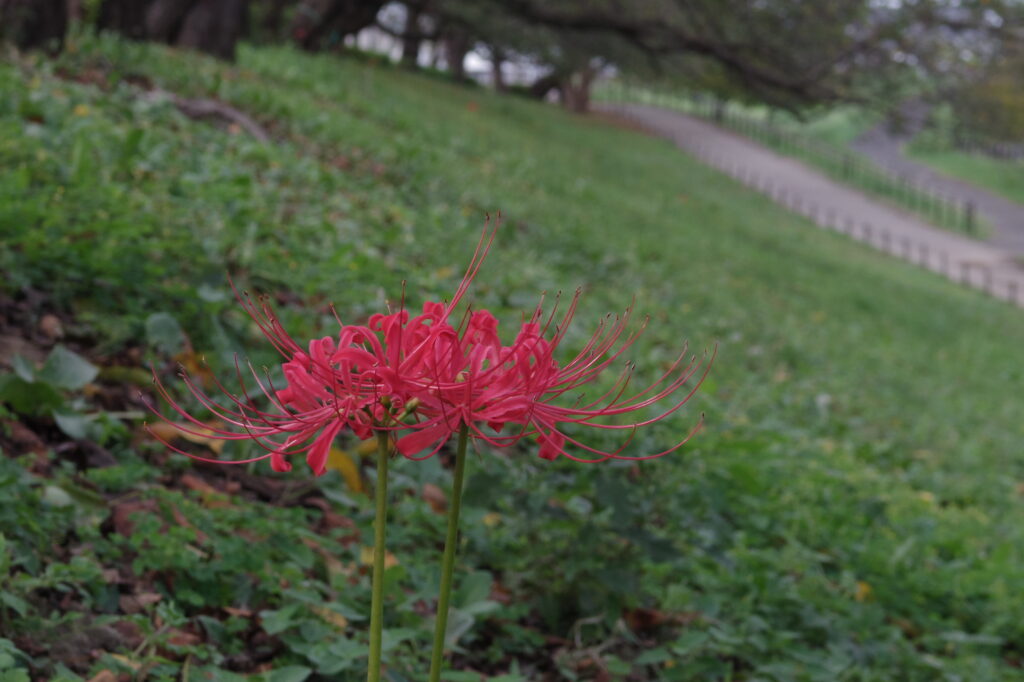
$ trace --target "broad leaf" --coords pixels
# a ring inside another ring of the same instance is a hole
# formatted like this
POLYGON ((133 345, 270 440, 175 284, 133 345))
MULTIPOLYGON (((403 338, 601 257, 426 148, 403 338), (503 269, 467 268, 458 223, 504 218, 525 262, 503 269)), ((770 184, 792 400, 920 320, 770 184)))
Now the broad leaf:
POLYGON ((43 367, 37 375, 37 379, 54 386, 70 390, 77 390, 94 380, 99 372, 97 367, 78 355, 59 344, 53 350, 48 357, 43 367))

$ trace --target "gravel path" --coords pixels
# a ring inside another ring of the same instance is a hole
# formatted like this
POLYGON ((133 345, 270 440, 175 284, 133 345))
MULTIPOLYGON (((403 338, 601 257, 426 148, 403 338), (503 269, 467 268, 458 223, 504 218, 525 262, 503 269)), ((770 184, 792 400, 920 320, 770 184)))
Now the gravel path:
POLYGON ((992 295, 1024 307, 1024 270, 1014 259, 1014 254, 996 244, 989 244, 936 228, 897 208, 875 200, 857 190, 836 182, 798 161, 775 153, 752 141, 695 118, 674 111, 642 105, 603 103, 595 106, 601 111, 621 116, 649 131, 672 141, 679 147, 752 188, 770 196, 777 202, 809 218, 823 228, 835 230, 954 280, 984 290, 992 295))
POLYGON ((1024 255, 1024 207, 969 183, 940 174, 925 165, 907 158, 903 155, 902 146, 908 141, 905 135, 894 134, 884 122, 863 134, 851 145, 854 149, 882 166, 911 179, 917 184, 936 189, 942 194, 968 200, 974 203, 980 215, 995 228, 990 243, 1018 255, 1024 255))

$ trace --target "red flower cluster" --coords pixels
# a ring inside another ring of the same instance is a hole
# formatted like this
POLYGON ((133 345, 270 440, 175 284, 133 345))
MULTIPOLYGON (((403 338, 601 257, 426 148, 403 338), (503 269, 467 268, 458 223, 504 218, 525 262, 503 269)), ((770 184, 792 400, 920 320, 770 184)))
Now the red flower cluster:
POLYGON ((486 310, 468 311, 456 327, 450 321, 492 245, 497 228, 484 233, 459 287, 449 303, 427 302, 421 315, 411 316, 403 307, 396 313, 373 315, 366 326, 341 324, 337 340, 330 337, 310 341, 307 352, 288 335, 266 301, 256 304, 246 296, 238 296, 245 309, 286 361, 281 365, 288 386, 279 389, 250 367, 254 384, 270 403, 269 409, 256 408, 239 370, 242 395, 232 394, 219 385, 230 405, 219 405, 183 373, 186 385, 199 402, 226 426, 212 429, 176 403, 157 379, 158 391, 185 423, 162 418, 188 433, 227 440, 252 440, 265 451, 258 457, 232 462, 200 458, 165 443, 174 450, 206 462, 243 463, 269 458, 275 471, 290 471, 289 457, 303 453, 315 474, 322 475, 334 436, 346 428, 363 440, 384 429, 394 434, 397 450, 410 459, 425 459, 435 454, 465 424, 476 439, 504 448, 530 436, 538 438, 541 458, 553 460, 562 455, 581 463, 618 459, 640 460, 662 456, 681 447, 700 428, 700 421, 682 440, 662 452, 641 456, 623 455, 637 428, 662 420, 677 411, 698 390, 712 363, 690 384, 703 363, 684 351, 654 384, 638 391, 629 391, 632 365, 627 364, 615 383, 600 396, 562 405, 566 393, 576 394, 622 357, 643 331, 646 321, 634 333, 626 334, 631 308, 621 316, 604 318, 577 356, 561 366, 554 356, 577 309, 579 290, 556 325, 558 302, 545 314, 543 297, 510 346, 501 344, 496 318, 486 310), (563 431, 562 424, 630 432, 621 447, 609 452, 587 446, 563 431), (617 424, 615 418, 633 414, 680 392, 689 383, 691 388, 665 410, 645 419, 617 424))

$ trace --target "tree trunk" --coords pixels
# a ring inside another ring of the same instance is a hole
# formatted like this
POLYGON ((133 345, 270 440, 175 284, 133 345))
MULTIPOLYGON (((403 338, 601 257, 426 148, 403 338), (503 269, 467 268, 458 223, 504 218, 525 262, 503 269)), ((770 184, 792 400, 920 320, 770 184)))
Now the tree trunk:
POLYGON ((197 4, 197 0, 151 0, 148 10, 145 15, 145 35, 148 39, 171 44, 175 43, 177 37, 186 18, 193 6, 197 4))
POLYGON ((448 70, 453 79, 458 81, 462 81, 466 79, 465 67, 465 58, 469 51, 469 42, 465 35, 460 32, 453 32, 448 34, 444 41, 444 52, 448 70))
POLYGON ((112 30, 132 39, 151 40, 194 49, 228 60, 234 60, 236 46, 246 26, 248 0, 103 0, 99 13, 98 28, 112 30))
POLYGON ((492 46, 490 51, 491 55, 492 79, 495 91, 500 92, 504 92, 506 88, 502 67, 504 60, 504 52, 499 48, 492 46))
POLYGON ((236 45, 246 25, 247 0, 199 0, 185 17, 180 31, 175 40, 175 44, 205 52, 226 60, 234 61, 236 45))
POLYGON ((284 11, 290 0, 271 0, 269 8, 264 17, 264 30, 267 35, 277 38, 284 34, 284 11))
POLYGON ((315 52, 323 47, 325 40, 333 34, 337 34, 339 41, 348 35, 356 33, 372 24, 385 0, 302 0, 294 15, 291 33, 297 44, 303 49, 315 52))
POLYGON ((407 13, 404 33, 402 39, 402 45, 401 64, 408 68, 415 68, 418 64, 418 59, 421 43, 419 21, 422 14, 422 8, 418 5, 406 4, 407 13))
POLYGON ((104 0, 100 6, 97 22, 97 27, 101 30, 113 31, 125 37, 136 40, 143 40, 147 39, 146 24, 146 16, 150 4, 150 0, 104 0))
POLYGON ((561 76, 556 72, 538 78, 529 88, 529 92, 530 96, 541 100, 545 99, 552 90, 560 90, 562 82, 561 76))
POLYGON ((585 113, 589 108, 591 87, 598 70, 588 65, 582 69, 571 74, 562 87, 562 103, 567 109, 576 113, 585 113))
POLYGON ((42 48, 55 53, 62 49, 68 22, 67 8, 67 0, 0 0, 0 40, 9 40, 22 49, 42 48))

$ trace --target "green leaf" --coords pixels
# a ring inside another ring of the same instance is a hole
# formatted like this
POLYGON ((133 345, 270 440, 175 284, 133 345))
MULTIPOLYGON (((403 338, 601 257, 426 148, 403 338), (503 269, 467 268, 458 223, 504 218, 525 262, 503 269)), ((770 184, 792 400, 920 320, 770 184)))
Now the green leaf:
POLYGON ((43 503, 49 506, 56 507, 65 507, 73 504, 73 499, 65 490, 57 486, 49 485, 44 488, 41 498, 43 503))
POLYGON ((30 383, 35 381, 35 370, 31 363, 21 355, 16 355, 12 358, 11 365, 16 375, 25 381, 30 383))
POLYGON ((312 674, 312 669, 301 666, 286 666, 270 671, 266 676, 267 682, 302 682, 312 674))
POLYGON ((487 600, 482 600, 465 605, 461 607, 464 612, 474 617, 479 616, 498 610, 501 606, 498 602, 487 600))
POLYGON ((109 509, 107 500, 103 495, 88 488, 77 485, 74 481, 67 477, 61 477, 59 480, 59 486, 82 511, 106 513, 109 509))
POLYGON ((265 632, 270 635, 275 635, 291 627, 294 623, 293 618, 298 608, 298 604, 293 604, 278 610, 266 610, 259 613, 261 624, 265 632))
MULTIPOLYGON (((324 496, 330 501, 343 506, 355 508, 360 506, 358 502, 351 497, 340 491, 337 486, 325 486, 320 489, 324 496)), ((324 478, 328 478, 332 473, 336 476, 336 472, 329 472, 324 478)))
POLYGON ((615 656, 608 656, 604 661, 606 667, 609 673, 618 678, 631 674, 632 669, 632 665, 628 662, 621 659, 615 656))
POLYGON ((200 284, 196 290, 197 296, 203 301, 211 303, 215 303, 223 301, 228 298, 228 293, 222 288, 212 286, 205 284, 200 284))
POLYGON ((660 664, 672 658, 671 653, 664 648, 659 647, 645 651, 640 654, 634 659, 634 663, 638 665, 647 665, 660 664))
POLYGON ((10 669, 8 670, 0 670, 0 682, 30 682, 30 678, 27 672, 21 669, 10 669))
POLYGON ((416 637, 417 631, 410 628, 395 628, 384 630, 382 634, 382 651, 387 652, 403 642, 416 637))
POLYGON ((37 379, 54 386, 70 390, 78 390, 93 380, 97 376, 99 369, 80 356, 67 349, 61 345, 57 345, 48 357, 43 367, 38 374, 37 379))
POLYGON ((94 419, 92 416, 84 415, 68 412, 58 412, 53 413, 54 419, 58 427, 69 437, 77 440, 81 440, 89 438, 90 428, 94 419))
POLYGON ((481 682, 482 676, 478 673, 462 671, 443 671, 440 678, 445 682, 481 682))
POLYGON ((354 661, 366 655, 365 645, 343 637, 317 642, 307 647, 294 647, 296 651, 301 651, 316 667, 317 672, 323 675, 333 675, 352 666, 354 661))
POLYGON ((488 600, 493 582, 493 577, 488 571, 475 571, 462 580, 461 584, 456 592, 456 596, 455 603, 461 607, 488 600))
POLYGON ((454 648, 461 637, 465 635, 472 627, 475 622, 474 616, 460 609, 455 608, 451 608, 449 612, 445 636, 445 648, 454 648))
POLYGON ((198 668, 192 671, 189 679, 201 680, 204 682, 250 682, 253 680, 265 680, 264 676, 250 677, 237 674, 229 671, 214 667, 208 666, 209 667, 198 668))
POLYGON ((8 403, 15 412, 26 415, 43 415, 61 406, 64 402, 63 398, 55 388, 47 383, 35 382, 29 382, 18 376, 11 374, 0 376, 0 402, 8 403))
POLYGON ((164 312, 151 314, 145 321, 146 336, 148 343, 159 351, 171 355, 177 354, 183 349, 185 340, 184 333, 177 320, 171 314, 164 312))
POLYGON ((709 638, 707 633, 700 631, 695 631, 682 634, 670 648, 677 655, 684 656, 693 653, 705 644, 709 638))
POLYGON ((19 615, 23 617, 26 616, 29 611, 29 604, 19 597, 9 592, 0 592, 0 601, 19 615))

